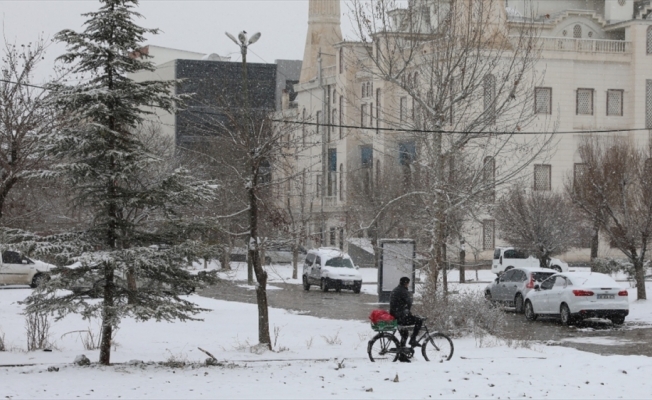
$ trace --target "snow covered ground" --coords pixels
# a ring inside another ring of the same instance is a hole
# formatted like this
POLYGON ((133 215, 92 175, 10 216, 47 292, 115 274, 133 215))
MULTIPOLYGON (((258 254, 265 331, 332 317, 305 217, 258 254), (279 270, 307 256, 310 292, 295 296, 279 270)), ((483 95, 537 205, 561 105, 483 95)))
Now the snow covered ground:
MULTIPOLYGON (((94 363, 98 358, 98 350, 84 350, 81 340, 84 334, 66 332, 89 329, 98 333, 97 322, 88 323, 73 315, 53 324, 50 337, 54 345, 52 352, 26 352, 24 318, 19 301, 29 295, 30 289, 0 290, 0 330, 9 351, 0 352, 0 365, 17 364, 35 364, 21 367, 0 367, 0 395, 4 398, 367 398, 645 398, 652 394, 652 359, 641 356, 603 356, 563 347, 529 342, 507 344, 494 339, 478 341, 471 338, 455 339, 455 353, 451 361, 440 363, 424 362, 419 354, 412 364, 395 363, 385 364, 372 363, 366 357, 366 343, 374 333, 367 324, 360 322, 320 319, 279 309, 270 309, 271 330, 276 352, 257 350, 256 305, 220 301, 193 295, 192 299, 202 306, 213 310, 202 315, 204 322, 166 323, 124 321, 118 332, 112 358, 113 363, 126 363, 133 359, 149 362, 182 361, 187 366, 179 368, 153 364, 78 367, 71 364, 77 354, 86 354, 94 363), (207 357, 198 347, 213 353, 225 365, 213 367, 200 366, 207 357), (47 372, 49 366, 58 368, 58 372, 47 372)), ((633 304, 639 318, 652 321, 651 307, 646 301, 633 304)))

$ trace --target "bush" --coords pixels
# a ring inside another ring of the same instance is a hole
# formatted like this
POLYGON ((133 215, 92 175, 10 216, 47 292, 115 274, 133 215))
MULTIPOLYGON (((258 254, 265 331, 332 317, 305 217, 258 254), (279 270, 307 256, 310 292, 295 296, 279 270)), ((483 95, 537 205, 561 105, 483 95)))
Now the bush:
POLYGON ((440 290, 434 291, 425 286, 422 298, 422 304, 417 306, 414 312, 428 318, 428 325, 447 334, 454 336, 472 335, 476 338, 480 338, 486 335, 503 336, 507 325, 505 313, 499 308, 486 301, 482 293, 467 291, 456 293, 449 293, 445 298, 440 290))
MULTIPOLYGON (((634 265, 627 259, 616 259, 608 258, 602 259, 598 258, 591 262, 591 271, 606 274, 613 274, 621 272, 627 275, 628 279, 634 279, 635 275, 634 265)), ((647 271, 650 267, 650 261, 646 261, 644 265, 647 271)), ((645 274, 648 275, 649 271, 645 274)))

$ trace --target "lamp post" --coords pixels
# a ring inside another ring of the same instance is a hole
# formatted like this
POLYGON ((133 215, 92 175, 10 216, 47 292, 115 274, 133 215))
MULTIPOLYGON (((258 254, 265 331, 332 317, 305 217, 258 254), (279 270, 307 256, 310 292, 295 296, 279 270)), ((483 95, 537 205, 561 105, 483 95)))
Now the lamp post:
POLYGON ((259 32, 255 34, 250 38, 247 38, 247 31, 243 31, 238 34, 237 40, 234 36, 227 32, 225 32, 226 36, 230 38, 234 43, 240 47, 242 58, 242 76, 243 82, 244 100, 244 104, 247 109, 249 106, 248 92, 247 69, 247 51, 248 47, 258 41, 261 37, 261 33, 259 32))
MULTIPOLYGON (((247 276, 249 285, 253 285, 253 273, 255 258, 259 257, 258 247, 257 218, 257 206, 255 196, 255 187, 249 188, 250 194, 250 235, 247 245, 247 276)), ((246 60, 248 47, 258 41, 262 33, 255 33, 251 38, 247 38, 247 32, 243 31, 238 34, 238 39, 229 33, 225 32, 226 36, 230 38, 234 43, 240 47, 242 58, 242 69, 243 101, 245 120, 245 126, 247 126, 249 119, 249 106, 247 64, 246 60)), ((252 177, 256 167, 256 162, 252 159, 252 177)), ((250 143, 250 147, 253 146, 253 139, 250 143)))

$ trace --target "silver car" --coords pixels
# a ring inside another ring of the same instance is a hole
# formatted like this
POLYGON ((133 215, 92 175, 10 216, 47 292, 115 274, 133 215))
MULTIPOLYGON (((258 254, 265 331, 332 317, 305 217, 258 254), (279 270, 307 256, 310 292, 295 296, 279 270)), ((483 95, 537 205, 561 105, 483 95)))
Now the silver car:
POLYGON ((517 313, 524 313, 524 300, 528 292, 533 289, 535 285, 540 283, 557 272, 548 269, 517 267, 498 275, 496 279, 485 288, 485 298, 489 301, 514 307, 517 313))

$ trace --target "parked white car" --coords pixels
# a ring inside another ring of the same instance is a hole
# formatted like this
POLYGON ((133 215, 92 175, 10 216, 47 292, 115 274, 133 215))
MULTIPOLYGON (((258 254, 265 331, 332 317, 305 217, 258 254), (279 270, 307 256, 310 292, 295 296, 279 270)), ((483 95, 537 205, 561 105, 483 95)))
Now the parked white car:
POLYGON ((339 292, 342 289, 351 289, 355 293, 360 293, 362 282, 362 276, 348 254, 343 252, 337 248, 331 248, 326 247, 322 248, 314 249, 308 251, 303 268, 303 284, 304 290, 308 291, 312 285, 317 285, 325 292, 332 288, 339 292))
MULTIPOLYGON (((539 259, 536 258, 512 247, 499 247, 495 249, 492 265, 492 272, 498 274, 511 269, 519 267, 532 268, 540 268, 540 264, 539 259)), ((549 268, 558 272, 568 272, 568 264, 556 258, 551 258, 548 267, 549 268)))
POLYGON ((539 285, 535 285, 534 290, 528 293, 525 300, 525 315, 528 320, 534 320, 540 315, 560 316, 563 325, 568 325, 586 318, 607 318, 617 325, 623 324, 629 312, 629 305, 628 292, 607 275, 599 273, 591 273, 573 272, 569 273, 556 274, 547 279, 539 285))
POLYGON ((28 285, 35 288, 49 279, 49 272, 53 265, 36 260, 31 260, 18 252, 7 250, 2 253, 2 258, 0 266, 0 285, 28 285))
POLYGON ((524 300, 527 294, 533 289, 536 284, 539 284, 556 272, 549 269, 517 267, 499 275, 494 281, 486 286, 485 291, 485 298, 491 302, 504 304, 515 308, 516 313, 524 313, 524 300))

